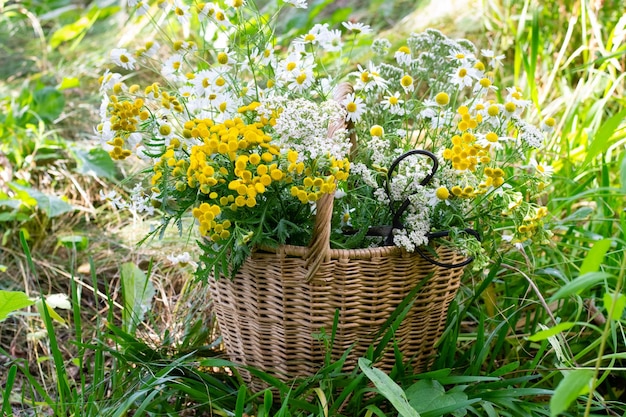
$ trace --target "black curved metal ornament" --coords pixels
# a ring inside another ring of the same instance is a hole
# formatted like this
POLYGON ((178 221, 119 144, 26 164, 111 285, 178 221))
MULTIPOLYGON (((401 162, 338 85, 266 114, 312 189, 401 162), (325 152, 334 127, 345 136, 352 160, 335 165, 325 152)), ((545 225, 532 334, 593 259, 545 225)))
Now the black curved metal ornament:
MULTIPOLYGON (((390 201, 390 207, 392 214, 392 225, 376 229, 380 230, 384 230, 385 244, 389 246, 393 245, 393 229, 404 229, 404 225, 401 220, 405 212, 411 204, 408 197, 401 203, 397 210, 394 210, 394 204, 391 198, 390 184, 392 174, 403 160, 414 155, 422 155, 428 157, 433 163, 431 171, 420 183, 421 186, 425 186, 431 181, 439 167, 438 161, 436 157, 432 152, 424 150, 416 149, 405 153, 392 162, 387 174, 387 181, 385 185, 385 190, 390 201)), ((440 262, 427 255, 422 249, 416 247, 416 252, 426 260, 432 264, 445 268, 458 268, 466 266, 474 260, 474 257, 469 257, 460 263, 452 264, 440 262)), ((427 233, 428 240, 449 236, 450 231, 440 231, 438 232, 431 232, 427 233)), ((467 228, 463 230, 480 241, 480 235, 473 229, 467 228)))

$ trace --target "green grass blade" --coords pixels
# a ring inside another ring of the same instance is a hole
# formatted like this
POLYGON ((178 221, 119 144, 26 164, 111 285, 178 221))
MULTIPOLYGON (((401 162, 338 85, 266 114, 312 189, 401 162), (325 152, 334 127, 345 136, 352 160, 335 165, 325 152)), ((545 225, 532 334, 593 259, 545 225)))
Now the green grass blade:
POLYGON ((4 416, 11 416, 13 415, 11 407, 11 402, 10 398, 17 371, 17 365, 12 365, 7 374, 5 383, 5 387, 3 395, 2 414, 4 416))

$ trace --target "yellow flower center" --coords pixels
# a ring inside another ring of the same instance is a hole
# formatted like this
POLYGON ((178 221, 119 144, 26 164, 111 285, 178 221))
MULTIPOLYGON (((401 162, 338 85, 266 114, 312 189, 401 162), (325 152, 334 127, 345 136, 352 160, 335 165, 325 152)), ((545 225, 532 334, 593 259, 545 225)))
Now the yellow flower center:
POLYGON ((223 65, 228 63, 228 55, 224 52, 219 52, 217 56, 217 61, 221 64, 223 65))
POLYGON ((296 82, 301 85, 302 84, 306 81, 307 77, 306 73, 302 72, 301 74, 296 77, 296 82))
POLYGON ((490 132, 486 134, 486 138, 488 142, 494 143, 498 141, 498 136, 497 134, 493 132, 490 132))
POLYGON ((499 109, 497 105, 490 105, 487 110, 487 112, 491 117, 495 116, 499 114, 499 109))
POLYGON ((401 81, 401 85, 406 88, 412 86, 413 82, 413 78, 409 75, 406 75, 402 77, 401 81))
POLYGON ((382 126, 378 125, 375 125, 371 127, 370 132, 371 136, 373 136, 382 137, 384 133, 384 130, 382 126))
POLYGON ((438 104, 443 106, 449 103, 449 96, 448 94, 444 92, 440 92, 435 96, 435 100, 437 103, 438 104))
POLYGON ((437 198, 441 200, 445 200, 449 198, 450 194, 450 193, 446 187, 439 187, 436 191, 435 195, 436 195, 437 198))
POLYGON ((357 104, 353 102, 351 102, 346 105, 346 110, 351 113, 355 112, 357 109, 357 104))

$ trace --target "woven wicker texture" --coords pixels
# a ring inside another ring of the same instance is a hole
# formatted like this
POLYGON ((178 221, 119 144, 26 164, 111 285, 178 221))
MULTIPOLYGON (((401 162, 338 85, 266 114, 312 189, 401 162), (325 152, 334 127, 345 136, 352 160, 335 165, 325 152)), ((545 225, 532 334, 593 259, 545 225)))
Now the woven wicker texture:
MULTIPOLYGON (((330 335, 337 310, 339 321, 332 350, 333 359, 338 359, 351 348, 346 366, 353 366, 373 342, 391 314, 416 286, 422 285, 413 306, 394 335, 405 360, 411 359, 415 371, 422 371, 432 362, 435 351, 434 345, 444 330, 449 304, 458 290, 462 269, 447 269, 433 265, 417 254, 411 254, 393 246, 351 250, 330 249, 331 219, 333 210, 334 194, 326 194, 317 201, 315 225, 308 247, 282 246, 275 250, 256 250, 232 280, 225 278, 210 281, 210 290, 227 353, 232 361, 261 369, 283 379, 312 375, 322 365, 326 351, 323 342, 314 337, 323 329, 330 335)), ((438 247, 438 262, 456 264, 465 258, 446 247, 438 247)), ((391 344, 377 366, 388 372, 396 361, 391 344)), ((334 99, 340 102, 353 88, 348 84, 341 84, 334 99)), ((248 372, 241 372, 254 389, 265 387, 252 380, 248 372)), ((329 134, 346 125, 341 119, 329 127, 329 134)))
MULTIPOLYGON (((283 246, 275 253, 255 252, 232 281, 224 278, 210 283, 216 313, 228 355, 232 361, 262 369, 284 379, 292 377, 312 375, 323 362, 325 352, 323 344, 313 336, 323 328, 330 334, 333 323, 335 311, 339 310, 339 322, 332 357, 337 360, 344 352, 352 347, 347 366, 354 366, 358 357, 362 356, 392 312, 413 288, 432 273, 418 293, 412 308, 394 335, 405 359, 411 359, 415 372, 423 371, 434 358, 435 350, 434 346, 444 329, 449 304, 457 292, 462 270, 435 267, 417 255, 404 252, 396 247, 389 247, 355 250, 330 250, 330 259, 321 263, 316 274, 307 282, 306 256, 309 250, 305 247, 283 246)), ((454 263, 464 259, 456 253, 442 246, 438 251, 440 261, 454 263)), ((388 372, 396 362, 391 344, 382 360, 376 364, 388 372)))

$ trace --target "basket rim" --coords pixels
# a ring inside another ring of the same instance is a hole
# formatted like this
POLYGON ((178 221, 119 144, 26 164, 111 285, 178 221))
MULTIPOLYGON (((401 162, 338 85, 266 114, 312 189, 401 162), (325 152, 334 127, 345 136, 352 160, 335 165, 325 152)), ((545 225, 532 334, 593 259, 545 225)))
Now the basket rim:
MULTIPOLYGON (((337 260, 341 259, 360 260, 364 260, 383 257, 399 257, 408 258, 416 256, 420 257, 419 252, 409 252, 404 249, 394 245, 392 246, 385 246, 365 248, 347 249, 340 249, 330 248, 326 253, 329 259, 337 260)), ((309 254, 310 247, 285 244, 276 247, 260 246, 253 249, 252 255, 265 253, 304 258, 309 254)), ((456 256, 462 256, 458 251, 443 245, 437 245, 437 249, 452 252, 456 256)))

